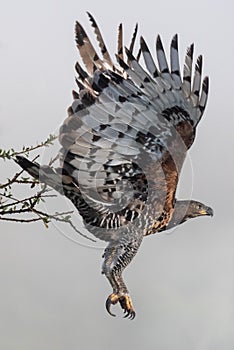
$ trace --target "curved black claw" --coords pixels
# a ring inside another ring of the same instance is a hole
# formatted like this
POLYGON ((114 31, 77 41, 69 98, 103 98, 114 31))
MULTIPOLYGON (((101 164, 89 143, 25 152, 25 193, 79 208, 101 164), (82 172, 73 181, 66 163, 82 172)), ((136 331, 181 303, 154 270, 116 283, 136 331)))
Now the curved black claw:
POLYGON ((112 298, 113 294, 112 294, 107 298, 106 302, 105 306, 106 304, 106 309, 109 314, 114 317, 117 316, 110 311, 111 305, 116 304, 118 300, 114 302, 114 300, 112 300, 112 298))
POLYGON ((126 318, 128 318, 132 320, 135 318, 136 314, 134 310, 130 311, 128 310, 127 312, 126 310, 123 312, 127 314, 123 317, 126 318))
POLYGON ((124 311, 125 316, 123 317, 125 318, 134 319, 136 315, 135 310, 134 312, 132 302, 131 300, 129 296, 130 295, 126 295, 122 297, 119 300, 121 306, 124 311))
POLYGON ((115 305, 118 301, 119 302, 123 310, 125 315, 124 318, 134 319, 136 315, 135 310, 134 312, 133 307, 129 294, 121 295, 114 293, 113 293, 107 298, 106 303, 106 309, 107 311, 110 315, 115 317, 116 315, 112 313, 110 309, 111 307, 111 305, 115 305))

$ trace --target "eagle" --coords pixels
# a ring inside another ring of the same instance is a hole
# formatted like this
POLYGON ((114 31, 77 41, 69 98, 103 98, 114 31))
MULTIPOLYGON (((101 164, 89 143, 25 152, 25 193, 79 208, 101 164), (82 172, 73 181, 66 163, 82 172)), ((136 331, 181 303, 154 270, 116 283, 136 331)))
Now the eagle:
POLYGON ((209 87, 209 77, 202 78, 202 55, 198 56, 195 65, 193 61, 194 45, 190 45, 186 53, 183 72, 180 67, 178 49, 178 38, 177 33, 172 39, 170 47, 170 60, 167 59, 160 36, 156 37, 156 52, 157 62, 153 57, 144 38, 140 36, 138 52, 134 53, 138 29, 136 25, 129 48, 123 46, 123 28, 121 23, 118 29, 117 52, 114 60, 110 56, 97 23, 92 15, 88 13, 97 41, 96 50, 81 24, 76 21, 75 30, 75 39, 81 60, 75 64, 77 91, 73 91, 73 101, 67 112, 67 116, 60 128, 59 137, 61 148, 59 155, 59 164, 57 168, 47 165, 41 165, 22 156, 17 156, 15 161, 32 176, 68 198, 77 209, 87 230, 101 240, 108 242, 103 257, 102 273, 106 276, 113 290, 106 300, 106 308, 110 315, 115 316, 112 312, 111 306, 119 303, 126 317, 133 319, 136 313, 127 287, 122 276, 123 271, 139 250, 143 237, 170 229, 192 218, 205 215, 213 216, 213 209, 195 200, 177 200, 176 191, 180 174, 187 152, 194 142, 196 130, 206 107, 209 87))

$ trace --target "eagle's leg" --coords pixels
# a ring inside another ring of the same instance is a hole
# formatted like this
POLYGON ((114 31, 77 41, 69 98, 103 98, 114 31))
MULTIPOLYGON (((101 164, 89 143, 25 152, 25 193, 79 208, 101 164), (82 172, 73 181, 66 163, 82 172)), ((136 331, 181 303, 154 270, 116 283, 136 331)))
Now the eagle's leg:
POLYGON ((111 242, 107 247, 103 255, 104 259, 102 271, 105 275, 109 281, 113 289, 113 293, 109 295, 106 301, 106 309, 110 315, 115 316, 110 310, 111 305, 113 305, 119 302, 126 315, 123 317, 128 317, 132 319, 135 317, 135 313, 131 299, 127 288, 123 280, 122 276, 122 272, 131 261, 135 255, 141 243, 142 239, 124 243, 118 242, 111 242))

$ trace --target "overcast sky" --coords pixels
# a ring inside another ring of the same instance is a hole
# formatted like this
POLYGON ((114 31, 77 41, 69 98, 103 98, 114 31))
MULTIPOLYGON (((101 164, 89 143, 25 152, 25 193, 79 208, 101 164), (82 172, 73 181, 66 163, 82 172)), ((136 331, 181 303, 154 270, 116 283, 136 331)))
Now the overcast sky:
MULTIPOLYGON (((138 22, 140 31, 153 51, 157 32, 161 34, 165 48, 169 47, 170 39, 175 33, 179 34, 181 62, 189 44, 195 41, 195 54, 204 54, 204 74, 210 76, 211 85, 208 106, 197 131, 197 136, 180 183, 180 194, 186 197, 192 191, 192 198, 197 199, 213 207, 216 215, 212 218, 201 218, 188 222, 169 234, 147 237, 135 259, 125 273, 137 313, 135 321, 123 320, 118 308, 114 310, 119 316, 114 319, 107 314, 104 308, 105 299, 111 291, 108 282, 101 274, 102 250, 84 247, 65 238, 64 234, 74 238, 66 227, 52 225, 47 231, 42 224, 22 225, 0 224, 0 348, 6 350, 42 350, 108 349, 213 350, 232 350, 234 346, 234 279, 233 275, 234 263, 233 198, 234 190, 233 184, 234 172, 233 158, 234 144, 233 87, 234 27, 233 21, 234 5, 232 0, 217 1, 151 1, 129 2, 121 0, 114 2, 88 0, 46 1, 20 1, 4 2, 1 7, 0 21, 0 148, 16 148, 42 141, 51 133, 56 133, 66 115, 66 110, 71 102, 71 91, 75 88, 74 65, 78 57, 74 41, 74 24, 77 19, 92 33, 85 11, 93 13, 101 29, 111 53, 116 51, 117 27, 121 21, 124 25, 126 45, 129 43, 134 24, 138 22)), ((16 164, 1 163, 1 179, 18 170, 16 164)), ((54 210, 70 206, 63 199, 50 204, 54 210)), ((75 237, 81 244, 85 241, 75 237)))

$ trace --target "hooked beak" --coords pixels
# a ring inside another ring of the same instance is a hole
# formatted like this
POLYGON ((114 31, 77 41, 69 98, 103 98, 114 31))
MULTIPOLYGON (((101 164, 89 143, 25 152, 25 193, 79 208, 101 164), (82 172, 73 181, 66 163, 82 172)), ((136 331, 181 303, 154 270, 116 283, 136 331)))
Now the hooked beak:
POLYGON ((206 207, 206 209, 202 209, 200 212, 201 215, 205 215, 210 216, 212 217, 214 214, 214 212, 212 208, 210 207, 206 207))

